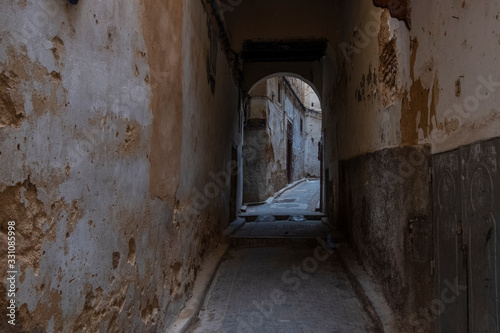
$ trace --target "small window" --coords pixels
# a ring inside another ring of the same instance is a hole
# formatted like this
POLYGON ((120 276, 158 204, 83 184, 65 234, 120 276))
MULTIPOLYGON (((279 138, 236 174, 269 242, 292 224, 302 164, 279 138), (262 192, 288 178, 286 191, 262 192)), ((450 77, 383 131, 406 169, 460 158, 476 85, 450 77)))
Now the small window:
POLYGON ((300 132, 303 133, 303 120, 301 117, 300 122, 300 132))

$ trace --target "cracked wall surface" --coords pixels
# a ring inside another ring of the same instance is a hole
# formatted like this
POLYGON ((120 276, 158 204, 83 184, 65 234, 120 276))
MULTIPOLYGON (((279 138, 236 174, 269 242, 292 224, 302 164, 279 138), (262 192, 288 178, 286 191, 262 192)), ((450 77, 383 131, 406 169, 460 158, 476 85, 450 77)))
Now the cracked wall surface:
MULTIPOLYGON (((206 186, 213 181, 209 174, 226 170, 233 144, 241 151, 241 132, 239 128, 238 90, 224 52, 216 53, 215 91, 207 81, 205 52, 209 52, 208 16, 201 2, 181 1, 81 2, 75 7, 62 0, 48 0, 41 2, 13 1, 2 5, 0 36, 0 227, 0 245, 6 249, 7 221, 16 220, 18 287, 16 332, 83 331, 159 331, 167 328, 189 296, 202 259, 217 243, 229 217, 229 183, 217 182, 217 195, 208 197, 206 186)), ((5 310, 5 286, 2 282, 0 303, 5 310)), ((2 261, 0 277, 5 281, 6 269, 2 261)), ((11 330, 3 320, 0 330, 11 330)), ((221 47, 215 38, 215 48, 221 47)))
MULTIPOLYGON (((75 7, 62 0, 27 1, 19 0, 2 3, 0 37, 0 246, 5 248, 7 220, 17 221, 19 254, 18 329, 22 331, 122 331, 124 327, 137 331, 158 331, 166 327, 188 298, 203 256, 212 250, 230 214, 228 177, 233 147, 242 158, 242 106, 238 104, 239 86, 233 81, 238 70, 243 71, 242 87, 273 73, 296 73, 318 87, 324 112, 323 127, 326 210, 333 224, 342 226, 341 215, 353 223, 344 227, 359 254, 372 268, 376 279, 385 284, 386 295, 403 319, 401 328, 409 328, 409 315, 429 305, 428 258, 413 259, 411 220, 425 226, 431 217, 425 213, 427 163, 412 165, 412 151, 434 155, 500 136, 498 56, 500 4, 485 0, 440 2, 430 1, 321 1, 319 6, 287 1, 291 14, 275 18, 273 9, 282 8, 285 2, 246 1, 224 14, 231 37, 221 42, 211 29, 219 26, 216 19, 206 14, 205 1, 82 1, 75 7), (237 53, 247 39, 326 38, 329 42, 325 56, 313 63, 254 63, 234 68, 234 54, 226 58, 227 42, 237 53), (307 12, 310 22, 306 29, 293 23, 307 12), (380 238, 390 230, 392 243, 380 238), (381 178, 385 171, 397 176, 381 178)), ((282 137, 273 137, 265 149, 280 162, 264 170, 268 176, 283 179, 282 137)), ((239 189, 243 182, 240 164, 239 189)), ((305 147, 296 144, 296 154, 305 147)), ((5 279, 4 261, 0 267, 5 279)), ((280 117, 269 121, 278 124, 280 117)))
POLYGON ((472 3, 468 1, 437 2, 429 1, 377 1, 371 2, 342 2, 337 35, 331 62, 325 61, 325 73, 335 73, 335 79, 324 79, 323 97, 325 113, 324 122, 326 186, 327 212, 336 225, 345 227, 351 242, 380 283, 387 286, 384 293, 400 318, 400 329, 433 331, 435 316, 421 317, 419 310, 428 315, 432 297, 431 260, 426 258, 426 264, 412 258, 413 245, 407 240, 415 236, 407 226, 416 219, 427 228, 421 232, 432 236, 432 215, 414 212, 419 205, 412 200, 435 200, 424 184, 429 162, 413 165, 408 153, 428 150, 433 155, 500 136, 500 125, 498 104, 500 77, 494 67, 499 53, 498 30, 500 7, 486 0, 472 3), (399 235, 397 239, 387 242, 391 235, 399 235), (388 191, 394 191, 384 199, 379 199, 388 191), (388 171, 393 177, 383 177, 388 171))

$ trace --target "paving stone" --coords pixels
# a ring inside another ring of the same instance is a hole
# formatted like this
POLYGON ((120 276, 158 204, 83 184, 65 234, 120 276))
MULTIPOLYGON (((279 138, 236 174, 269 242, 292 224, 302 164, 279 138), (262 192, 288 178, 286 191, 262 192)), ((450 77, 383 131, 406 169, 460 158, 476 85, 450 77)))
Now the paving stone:
POLYGON ((374 324, 364 311, 335 253, 323 249, 317 238, 323 239, 327 245, 330 234, 329 228, 320 221, 308 221, 300 217, 275 221, 273 214, 277 213, 294 216, 295 208, 314 210, 319 200, 319 181, 308 181, 286 191, 272 204, 257 206, 248 209, 263 214, 254 222, 247 222, 231 235, 231 242, 239 246, 253 244, 261 247, 244 247, 232 248, 225 254, 207 295, 203 309, 200 313, 198 326, 193 328, 192 333, 226 332, 231 333, 301 333, 368 332, 373 331, 374 324), (268 242, 275 240, 279 246, 269 246, 268 242), (314 252, 317 248, 322 249, 317 259, 314 252))
POLYGON ((306 212, 314 212, 317 205, 318 205, 320 198, 320 180, 308 180, 302 183, 301 183, 294 187, 283 192, 279 197, 275 198, 273 202, 255 206, 248 206, 246 213, 249 214, 266 216, 276 214, 281 214, 284 212, 289 213, 292 215, 297 212, 303 213, 306 212))
POLYGON ((193 333, 219 332, 244 333, 284 332, 288 333, 301 332, 329 333, 334 332, 371 332, 373 325, 356 296, 335 254, 331 254, 325 262, 317 262, 317 269, 307 272, 301 269, 299 273, 291 273, 293 266, 300 267, 306 258, 313 258, 315 247, 304 243, 280 247, 242 248, 229 250, 225 256, 206 299, 204 310, 199 314, 200 323, 193 333))

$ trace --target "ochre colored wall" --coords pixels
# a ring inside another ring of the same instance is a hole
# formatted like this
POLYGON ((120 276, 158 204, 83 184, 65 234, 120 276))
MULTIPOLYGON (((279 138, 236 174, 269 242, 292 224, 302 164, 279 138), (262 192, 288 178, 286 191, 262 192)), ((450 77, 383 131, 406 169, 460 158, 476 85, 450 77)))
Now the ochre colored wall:
MULTIPOLYGON (((232 77, 232 70, 219 43, 217 49, 214 93, 207 77, 207 58, 209 51, 208 17, 200 1, 81 1, 75 7, 62 0, 39 2, 13 1, 2 5, 0 35, 0 221, 0 246, 6 250, 7 221, 14 220, 17 227, 18 313, 16 328, 20 331, 161 331, 166 329, 189 295, 203 256, 216 246, 229 219, 229 189, 224 174, 231 159, 231 146, 235 145, 241 154, 241 131, 239 127, 238 88, 232 77)), ((0 277, 5 281, 7 269, 2 261, 0 277)), ((6 298, 2 296, 0 303, 6 308, 6 298)))

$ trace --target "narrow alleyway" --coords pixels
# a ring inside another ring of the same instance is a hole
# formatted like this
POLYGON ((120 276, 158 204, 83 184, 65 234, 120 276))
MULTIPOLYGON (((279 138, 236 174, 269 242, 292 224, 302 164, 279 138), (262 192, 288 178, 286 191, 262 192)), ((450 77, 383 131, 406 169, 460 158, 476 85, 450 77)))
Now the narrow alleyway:
POLYGON ((319 180, 305 180, 276 195, 265 204, 248 208, 249 214, 262 214, 253 222, 247 222, 230 236, 231 247, 222 259, 199 316, 199 319, 191 333, 224 332, 231 333, 268 332, 299 333, 365 332, 376 331, 374 324, 350 283, 335 251, 336 245, 333 241, 328 228, 321 220, 306 220, 296 214, 313 213, 319 198, 319 180), (284 216, 290 214, 290 219, 276 221, 274 216, 284 216))
POLYGON ((0 0, 0 281, 0 332, 139 332, 157 333, 216 332, 363 332, 500 333, 500 1, 368 0, 105 0, 0 0))

